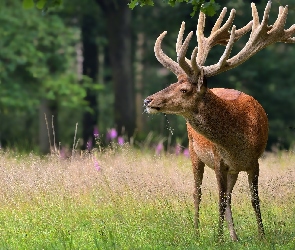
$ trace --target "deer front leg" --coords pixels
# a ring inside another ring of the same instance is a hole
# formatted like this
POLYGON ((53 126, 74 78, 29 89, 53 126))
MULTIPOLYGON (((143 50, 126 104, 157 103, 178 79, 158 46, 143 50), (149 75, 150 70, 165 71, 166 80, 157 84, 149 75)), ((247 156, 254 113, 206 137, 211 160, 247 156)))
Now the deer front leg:
POLYGON ((193 198, 194 196, 195 216, 195 224, 196 234, 199 235, 199 210, 201 199, 202 192, 201 191, 201 186, 203 178, 204 168, 205 164, 198 158, 193 148, 191 146, 190 148, 190 155, 192 163, 194 178, 195 184, 193 198))
POLYGON ((258 232, 260 237, 264 237, 265 234, 264 231, 261 215, 260 208, 260 204, 258 192, 258 183, 259 169, 259 165, 257 162, 257 167, 252 170, 247 172, 248 176, 248 180, 251 193, 251 202, 254 209, 258 226, 258 232))
POLYGON ((195 188, 193 196, 194 196, 195 214, 195 226, 197 235, 199 235, 199 210, 201 199, 202 192, 201 191, 201 186, 203 177, 204 169, 204 163, 200 161, 198 161, 194 166, 193 164, 193 169, 195 184, 195 188))
POLYGON ((227 192, 226 194, 227 188, 227 181, 228 167, 223 163, 223 159, 221 161, 216 163, 215 170, 217 180, 219 195, 219 215, 218 232, 218 236, 219 240, 222 240, 223 236, 223 228, 225 213, 227 205, 227 192))

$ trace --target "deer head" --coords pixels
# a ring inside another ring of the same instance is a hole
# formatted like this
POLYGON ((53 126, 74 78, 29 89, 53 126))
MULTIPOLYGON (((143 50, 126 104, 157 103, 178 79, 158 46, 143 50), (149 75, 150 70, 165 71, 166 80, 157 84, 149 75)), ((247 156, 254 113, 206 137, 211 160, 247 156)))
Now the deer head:
POLYGON ((186 58, 186 54, 193 32, 190 32, 183 42, 183 37, 186 23, 182 22, 176 44, 177 62, 174 61, 165 54, 161 48, 162 41, 167 32, 163 32, 157 39, 154 48, 156 57, 162 65, 174 73, 179 80, 168 87, 148 97, 144 100, 144 104, 148 113, 156 113, 160 112, 177 114, 185 116, 188 113, 197 108, 199 101, 207 91, 206 78, 219 74, 238 66, 247 60, 259 51, 271 44, 278 42, 291 43, 295 43, 295 38, 292 38, 295 32, 295 24, 285 31, 284 27, 288 12, 288 6, 284 7, 280 6, 278 17, 273 25, 268 25, 269 14, 271 6, 270 0, 265 9, 261 23, 260 23, 257 9, 254 3, 251 3, 253 20, 243 27, 239 29, 232 25, 234 20, 236 11, 232 9, 226 22, 222 25, 223 20, 227 12, 227 8, 223 8, 208 38, 204 36, 205 18, 205 14, 200 11, 196 32, 198 44, 193 51, 190 59, 186 58), (217 63, 209 66, 204 65, 210 49, 218 44, 226 46, 223 54, 217 63), (239 53, 232 57, 230 55, 234 43, 251 30, 250 38, 244 47, 239 53))

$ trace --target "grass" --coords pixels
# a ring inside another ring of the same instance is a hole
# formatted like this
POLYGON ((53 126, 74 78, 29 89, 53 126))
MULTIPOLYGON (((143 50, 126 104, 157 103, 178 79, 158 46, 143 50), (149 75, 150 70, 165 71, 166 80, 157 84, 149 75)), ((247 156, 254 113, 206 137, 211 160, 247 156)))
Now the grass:
POLYGON ((266 231, 266 238, 260 241, 257 235, 257 228, 254 213, 251 206, 245 173, 240 175, 233 194, 233 214, 240 241, 236 243, 230 241, 227 227, 224 242, 220 243, 216 240, 216 226, 218 217, 216 180, 213 171, 206 169, 203 186, 203 197, 201 207, 201 234, 199 238, 195 236, 193 222, 194 212, 192 195, 193 187, 193 178, 189 159, 181 156, 168 155, 154 156, 150 153, 133 149, 127 146, 117 149, 108 149, 102 152, 94 151, 90 154, 78 155, 68 159, 63 159, 57 156, 41 157, 33 154, 22 155, 12 152, 0 152, 0 249, 295 249, 295 233, 294 229, 295 215, 295 153, 285 152, 278 154, 269 154, 261 160, 260 194, 262 214, 266 231))

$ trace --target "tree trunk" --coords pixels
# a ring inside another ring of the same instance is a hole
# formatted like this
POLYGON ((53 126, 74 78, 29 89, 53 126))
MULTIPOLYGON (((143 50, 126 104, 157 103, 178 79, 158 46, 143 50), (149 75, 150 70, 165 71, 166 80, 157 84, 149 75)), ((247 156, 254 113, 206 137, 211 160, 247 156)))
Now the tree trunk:
POLYGON ((143 111, 142 104, 143 106, 143 94, 142 96, 143 90, 143 68, 144 70, 143 61, 143 57, 144 51, 143 47, 144 41, 144 33, 140 32, 137 36, 136 50, 135 59, 135 86, 136 92, 135 96, 136 104, 136 127, 138 132, 143 132, 144 130, 144 125, 145 123, 144 118, 147 117, 142 115, 143 111))
MULTIPOLYGON (((87 76, 92 79, 94 85, 96 82, 98 71, 98 48, 96 42, 97 26, 95 17, 88 13, 83 15, 81 28, 83 48, 83 75, 87 76)), ((83 149, 87 149, 87 145, 94 145, 94 141, 93 128, 97 125, 98 121, 98 102, 96 93, 87 90, 87 94, 85 99, 88 103, 88 107, 92 110, 88 111, 89 110, 85 111, 83 115, 82 127, 83 149)))
POLYGON ((119 134, 126 132, 129 138, 133 135, 135 127, 135 107, 134 88, 132 76, 132 57, 131 44, 132 40, 131 37, 131 11, 127 6, 128 1, 120 0, 115 1, 103 0, 97 0, 97 2, 102 8, 106 18, 107 24, 110 58, 114 87, 115 101, 114 106, 115 122, 119 134))

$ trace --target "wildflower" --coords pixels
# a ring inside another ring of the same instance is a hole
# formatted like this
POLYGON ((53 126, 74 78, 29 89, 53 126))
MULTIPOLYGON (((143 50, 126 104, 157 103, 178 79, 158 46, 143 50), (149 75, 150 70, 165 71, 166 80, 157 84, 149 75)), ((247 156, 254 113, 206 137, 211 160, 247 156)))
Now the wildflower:
POLYGON ((117 138, 118 133, 117 132, 115 128, 112 128, 112 130, 111 128, 107 134, 107 139, 111 140, 115 140, 113 139, 117 138))
POLYGON ((187 157, 188 159, 190 157, 189 150, 190 149, 186 148, 183 150, 183 155, 187 157))
POLYGON ((99 131, 97 126, 95 126, 93 130, 93 134, 95 138, 99 137, 99 131))
POLYGON ((98 171, 102 170, 101 169, 101 167, 97 160, 95 158, 94 165, 95 169, 98 171))
POLYGON ((176 144, 175 149, 175 154, 178 155, 181 153, 181 145, 180 144, 176 144))
POLYGON ((118 139, 118 143, 119 145, 123 145, 124 143, 125 142, 123 137, 121 136, 119 136, 118 139))
POLYGON ((86 145, 87 149, 87 150, 91 151, 92 150, 93 142, 92 144, 92 140, 90 137, 89 140, 87 142, 87 147, 86 145))
POLYGON ((160 154, 162 152, 164 147, 162 142, 159 142, 156 147, 156 154, 160 154))

